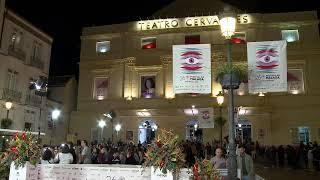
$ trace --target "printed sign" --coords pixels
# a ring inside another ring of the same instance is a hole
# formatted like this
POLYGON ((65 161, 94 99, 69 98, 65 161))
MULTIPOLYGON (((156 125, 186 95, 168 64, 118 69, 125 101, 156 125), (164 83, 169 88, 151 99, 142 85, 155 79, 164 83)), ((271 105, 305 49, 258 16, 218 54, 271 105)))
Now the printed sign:
POLYGON ((198 109, 199 111, 198 117, 199 123, 199 128, 214 128, 214 123, 213 112, 213 108, 200 108, 198 109))
POLYGON ((173 76, 174 92, 175 94, 186 93, 196 93, 207 94, 211 93, 211 48, 210 44, 195 44, 191 45, 173 45, 173 76))
POLYGON ((248 61, 249 79, 248 83, 249 87, 249 93, 270 92, 287 92, 287 60, 286 45, 287 45, 286 41, 266 41, 264 42, 250 42, 247 44, 248 54, 248 61))

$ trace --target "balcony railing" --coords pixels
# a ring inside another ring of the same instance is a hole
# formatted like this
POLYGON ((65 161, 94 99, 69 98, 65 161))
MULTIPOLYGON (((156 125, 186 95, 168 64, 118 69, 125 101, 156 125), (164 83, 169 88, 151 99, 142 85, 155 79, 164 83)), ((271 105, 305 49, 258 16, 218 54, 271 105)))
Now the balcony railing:
POLYGON ((44 68, 44 63, 41 59, 37 57, 31 56, 30 59, 30 65, 39 69, 43 70, 44 68))
POLYGON ((40 107, 41 105, 41 98, 39 96, 33 95, 27 95, 26 98, 25 102, 28 106, 29 105, 36 107, 40 107))
POLYGON ((24 51, 23 51, 19 48, 15 48, 14 46, 10 45, 9 44, 8 50, 8 54, 14 57, 15 57, 20 60, 24 62, 25 62, 26 59, 26 55, 24 51))
POLYGON ((2 92, 2 99, 9 100, 15 102, 20 103, 22 95, 22 93, 17 91, 5 88, 4 88, 2 92))

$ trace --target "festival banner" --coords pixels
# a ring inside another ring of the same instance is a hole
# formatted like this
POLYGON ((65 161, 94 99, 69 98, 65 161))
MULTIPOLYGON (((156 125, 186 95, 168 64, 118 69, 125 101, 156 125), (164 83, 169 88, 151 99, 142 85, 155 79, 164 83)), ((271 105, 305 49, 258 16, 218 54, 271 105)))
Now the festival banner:
POLYGON ((199 128, 214 128, 214 121, 213 108, 200 108, 198 109, 199 111, 198 116, 199 128))
POLYGON ((249 80, 248 78, 249 88, 249 93, 270 92, 287 92, 287 55, 286 48, 287 44, 286 41, 267 41, 263 42, 247 42, 248 60, 248 72, 249 80))
POLYGON ((192 44, 188 45, 173 45, 173 74, 174 94, 189 93, 211 94, 211 48, 210 44, 192 44))

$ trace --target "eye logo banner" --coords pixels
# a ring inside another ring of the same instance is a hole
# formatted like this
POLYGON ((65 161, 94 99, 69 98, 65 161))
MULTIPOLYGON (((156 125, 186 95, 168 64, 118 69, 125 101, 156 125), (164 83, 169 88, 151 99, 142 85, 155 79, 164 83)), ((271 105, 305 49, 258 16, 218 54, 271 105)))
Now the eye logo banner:
POLYGON ((174 92, 175 94, 186 93, 196 93, 207 94, 211 93, 211 48, 210 44, 193 44, 189 45, 173 45, 173 78, 174 92))
POLYGON ((249 93, 270 92, 287 92, 287 54, 286 49, 287 45, 286 41, 267 41, 263 42, 247 42, 248 64, 248 77, 249 93))

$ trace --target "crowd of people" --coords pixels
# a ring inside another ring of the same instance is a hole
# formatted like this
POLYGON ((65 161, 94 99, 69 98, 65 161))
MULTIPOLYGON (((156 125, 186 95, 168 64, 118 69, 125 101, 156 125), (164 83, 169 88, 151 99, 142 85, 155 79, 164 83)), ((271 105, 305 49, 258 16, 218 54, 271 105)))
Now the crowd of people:
MULTIPOLYGON (((44 145, 42 155, 41 164, 51 164, 55 163, 64 164, 120 164, 141 165, 144 161, 144 154, 147 148, 147 144, 138 143, 138 144, 119 142, 115 144, 110 141, 98 144, 97 142, 89 143, 83 140, 74 145, 71 142, 52 147, 44 145)), ((282 146, 265 146, 261 145, 257 142, 252 142, 249 140, 237 145, 236 151, 237 155, 237 165, 238 169, 241 169, 243 175, 249 177, 254 175, 253 161, 256 161, 266 166, 277 167, 306 168, 317 170, 320 171, 320 146, 315 142, 306 145, 302 143, 297 146, 292 145, 282 146)), ((227 168, 228 157, 227 146, 227 137, 222 144, 218 141, 215 140, 210 143, 209 142, 205 144, 194 141, 181 141, 180 145, 185 155, 186 167, 191 167, 196 161, 196 159, 209 159, 215 168, 222 169, 227 168)))

